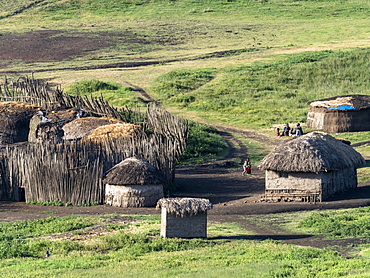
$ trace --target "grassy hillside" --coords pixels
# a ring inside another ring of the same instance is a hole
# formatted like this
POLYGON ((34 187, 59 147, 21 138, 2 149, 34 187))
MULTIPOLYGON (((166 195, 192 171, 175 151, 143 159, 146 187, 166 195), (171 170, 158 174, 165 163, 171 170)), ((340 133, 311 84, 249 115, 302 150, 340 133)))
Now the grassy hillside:
POLYGON ((333 96, 351 94, 369 94, 370 82, 368 78, 369 74, 369 63, 370 51, 366 49, 344 52, 340 51, 321 51, 293 54, 278 62, 262 63, 255 63, 249 66, 218 69, 177 70, 161 76, 155 80, 152 89, 166 105, 173 106, 190 111, 194 111, 206 118, 213 119, 246 127, 270 127, 274 124, 289 122, 305 122, 308 108, 307 102, 333 96))

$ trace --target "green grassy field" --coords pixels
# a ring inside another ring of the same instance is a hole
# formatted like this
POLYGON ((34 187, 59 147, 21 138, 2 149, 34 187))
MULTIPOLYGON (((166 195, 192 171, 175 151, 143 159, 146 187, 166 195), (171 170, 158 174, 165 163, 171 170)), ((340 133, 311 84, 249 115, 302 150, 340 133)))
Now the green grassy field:
MULTIPOLYGON (((230 241, 221 238, 235 238, 252 234, 234 223, 224 224, 210 223, 208 229, 209 239, 166 239, 159 237, 160 216, 138 216, 105 215, 97 217, 50 217, 42 220, 0 223, 0 270, 0 277, 138 277, 189 277, 193 276, 216 277, 369 277, 368 244, 361 247, 357 246, 357 258, 347 259, 332 251, 306 247, 301 247, 270 240, 261 241, 243 240, 230 241), (47 249, 51 255, 48 259, 43 258, 47 249), (101 230, 91 229, 99 226, 101 230)), ((311 213, 301 222, 307 227, 316 227, 311 222, 318 217, 311 213)), ((368 215, 368 208, 360 215, 353 210, 353 214, 363 218, 368 215)), ((327 212, 327 217, 338 218, 338 212, 327 212)), ((352 221, 346 217, 347 223, 352 221)))

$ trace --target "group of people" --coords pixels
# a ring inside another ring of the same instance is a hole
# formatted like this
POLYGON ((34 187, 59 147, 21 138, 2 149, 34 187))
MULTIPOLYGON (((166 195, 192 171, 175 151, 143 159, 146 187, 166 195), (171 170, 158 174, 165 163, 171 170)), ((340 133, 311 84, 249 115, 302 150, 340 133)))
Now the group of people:
POLYGON ((300 123, 297 123, 297 125, 295 129, 291 128, 287 122, 284 127, 282 132, 280 132, 280 128, 277 128, 276 132, 276 136, 280 137, 283 136, 299 136, 303 135, 303 131, 301 126, 300 123))
MULTIPOLYGON (((276 132, 276 136, 280 137, 283 136, 299 136, 303 135, 303 131, 301 126, 300 123, 297 123, 296 128, 294 129, 290 127, 288 123, 287 122, 284 126, 283 130, 284 131, 280 132, 280 128, 277 128, 276 132)), ((243 170, 242 174, 243 176, 246 174, 251 175, 251 163, 248 157, 244 162, 243 166, 243 170)))

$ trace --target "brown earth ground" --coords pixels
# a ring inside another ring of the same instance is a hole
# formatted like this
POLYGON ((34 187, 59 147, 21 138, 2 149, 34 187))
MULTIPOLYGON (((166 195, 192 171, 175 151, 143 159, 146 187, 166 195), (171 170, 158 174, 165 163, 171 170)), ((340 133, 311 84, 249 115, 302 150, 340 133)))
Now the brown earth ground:
MULTIPOLYGON (((322 248, 335 246, 340 253, 349 256, 347 245, 355 243, 360 243, 366 241, 349 239, 339 240, 326 240, 319 236, 300 234, 293 234, 279 227, 277 222, 266 226, 257 225, 248 219, 263 214, 309 210, 317 210, 347 208, 366 206, 370 204, 370 183, 360 184, 357 189, 338 196, 329 201, 314 204, 304 203, 272 203, 260 202, 260 197, 264 191, 264 174, 253 165, 252 176, 241 176, 241 165, 238 169, 230 162, 232 158, 243 158, 249 152, 239 139, 232 138, 231 132, 240 134, 246 138, 252 139, 270 145, 276 144, 263 135, 243 130, 235 130, 218 127, 223 137, 232 145, 236 142, 239 146, 231 148, 230 155, 223 160, 208 164, 177 168, 175 181, 178 187, 171 197, 196 197, 209 198, 214 205, 214 209, 209 211, 209 220, 213 222, 238 222, 247 230, 255 232, 255 235, 249 235, 229 238, 230 240, 243 238, 253 240, 263 240, 269 238, 283 241, 288 243, 322 248)), ((89 52, 113 45, 115 40, 136 39, 140 43, 148 43, 139 38, 134 38, 129 34, 117 34, 109 40, 104 33, 99 34, 93 38, 81 33, 67 34, 49 30, 19 34, 3 34, 0 43, 0 68, 2 74, 15 73, 6 69, 12 60, 19 59, 26 63, 59 61, 81 56, 89 52)), ((62 207, 33 205, 20 202, 0 202, 0 221, 16 221, 50 216, 85 215, 98 215, 115 213, 124 214, 158 214, 161 212, 153 208, 117 208, 103 205, 90 207, 62 207)), ((94 66, 94 68, 100 68, 119 67, 143 65, 142 63, 133 63, 129 64, 117 64, 94 66)), ((144 97, 151 100, 144 90, 140 89, 144 97)), ((80 69, 86 69, 83 67, 68 70, 80 69)))

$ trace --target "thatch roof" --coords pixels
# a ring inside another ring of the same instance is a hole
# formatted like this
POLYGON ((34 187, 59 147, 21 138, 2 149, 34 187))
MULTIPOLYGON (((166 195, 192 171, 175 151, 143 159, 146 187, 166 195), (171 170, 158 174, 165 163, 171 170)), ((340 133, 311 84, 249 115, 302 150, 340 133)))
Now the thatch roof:
POLYGON ((85 138, 85 139, 95 141, 101 141, 105 139, 111 138, 112 139, 126 137, 130 137, 134 136, 136 132, 140 132, 142 130, 141 126, 123 122, 119 122, 121 123, 115 123, 102 126, 98 127, 95 129, 89 132, 85 138))
POLYGON ((105 173, 104 183, 112 185, 156 185, 163 184, 164 180, 163 173, 156 168, 151 164, 141 159, 139 159, 132 157, 124 160, 119 163, 113 167, 105 173))
POLYGON ((0 101, 0 113, 16 114, 25 111, 30 111, 28 110, 36 111, 40 110, 40 107, 38 106, 22 102, 16 101, 0 101))
POLYGON ((352 167, 356 168, 365 165, 365 160, 361 155, 350 146, 323 132, 312 132, 281 144, 275 148, 272 152, 265 157, 259 166, 260 169, 265 170, 270 170, 286 172, 309 172, 316 173, 334 170, 339 170, 352 167))
POLYGON ((369 109, 370 107, 370 96, 368 95, 345 95, 341 96, 338 96, 319 100, 310 102, 307 104, 313 107, 324 108, 328 109, 329 108, 333 108, 344 105, 348 105, 352 106, 355 110, 369 109))
POLYGON ((67 140, 77 139, 81 138, 85 136, 93 130, 101 126, 117 123, 122 122, 118 120, 113 118, 103 117, 84 117, 82 118, 78 118, 68 123, 63 126, 64 134, 64 139, 67 140))
POLYGON ((162 208, 162 207, 166 209, 167 213, 182 217, 186 216, 190 216, 205 212, 205 211, 209 210, 213 207, 211 203, 208 199, 196 198, 161 198, 157 203, 157 208, 162 208))

